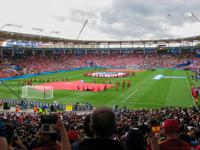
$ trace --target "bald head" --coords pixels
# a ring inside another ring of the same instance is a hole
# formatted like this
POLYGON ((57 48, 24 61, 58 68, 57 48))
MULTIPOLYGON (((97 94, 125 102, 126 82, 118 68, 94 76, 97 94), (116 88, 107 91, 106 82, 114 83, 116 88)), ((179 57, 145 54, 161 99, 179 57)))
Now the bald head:
POLYGON ((112 110, 106 107, 100 107, 96 109, 95 109, 92 114, 91 119, 91 126, 93 131, 96 136, 103 138, 107 138, 111 137, 115 130, 115 115, 112 111, 112 110))

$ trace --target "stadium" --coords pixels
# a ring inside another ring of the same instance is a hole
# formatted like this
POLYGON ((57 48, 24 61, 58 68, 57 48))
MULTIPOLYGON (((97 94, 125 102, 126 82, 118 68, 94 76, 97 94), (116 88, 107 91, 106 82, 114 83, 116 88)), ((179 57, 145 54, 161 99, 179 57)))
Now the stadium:
MULTIPOLYGON (((95 106, 107 106, 111 107, 114 105, 125 106, 131 108, 150 108, 170 106, 178 106, 187 107, 195 105, 195 97, 191 93, 192 86, 198 88, 199 66, 200 62, 198 56, 200 48, 196 43, 200 40, 200 36, 176 39, 132 41, 83 41, 79 40, 75 41, 30 35, 17 33, 1 32, 2 42, 1 53, 6 59, 2 60, 1 80, 13 89, 18 96, 36 102, 53 103, 55 100, 62 104, 71 105, 78 103, 89 103, 95 106), (22 90, 25 85, 40 86, 47 86, 52 87, 51 96, 44 98, 45 94, 44 90, 36 90, 33 96, 31 89, 26 91, 27 95, 23 94, 25 90, 22 90), (194 46, 180 46, 187 43, 194 46), (157 47, 151 47, 145 46, 151 44, 157 47), (176 47, 170 45, 173 44, 180 45, 176 47), (106 44, 108 48, 101 48, 106 44), (27 41, 18 41, 19 38, 27 41), (49 41, 55 44, 49 45, 49 41), (46 43, 45 40, 50 40, 46 43)), ((14 99, 18 98, 3 85, 1 87, 1 98, 14 99)))
MULTIPOLYGON (((198 32, 196 26, 200 21, 195 3, 191 2, 195 10, 188 12, 186 8, 176 14, 169 12, 158 21, 166 20, 171 17, 171 22, 165 24, 161 29, 166 31, 160 31, 158 23, 156 27, 149 27, 151 33, 146 33, 147 24, 140 28, 135 21, 135 30, 145 30, 144 35, 139 39, 136 31, 128 30, 129 24, 121 29, 121 24, 106 26, 103 17, 97 21, 98 15, 90 12, 82 12, 75 9, 72 21, 79 23, 79 28, 73 27, 67 29, 76 31, 81 29, 76 38, 63 36, 61 31, 52 30, 45 35, 44 31, 50 29, 51 25, 45 29, 33 27, 31 28, 38 33, 22 31, 23 25, 6 23, 0 26, 0 143, 2 150, 11 148, 18 149, 48 150, 52 149, 81 150, 91 149, 150 150, 200 150, 200 128, 199 97, 200 87, 199 83, 200 77, 200 35, 196 33, 177 37, 175 32, 186 30, 183 26, 189 24, 198 32), (190 20, 186 24, 180 19, 181 15, 195 19, 195 23, 190 20), (182 26, 175 31, 177 19, 182 26), (97 32, 102 34, 99 39, 95 38, 97 32), (84 18, 77 22, 77 14, 84 18), (105 28, 99 26, 99 20, 105 28), (105 33, 110 38, 103 38, 105 33), (136 34, 129 36, 129 32, 136 34), (99 28, 94 32, 94 27, 99 28), (171 29, 167 29, 171 25, 171 29)), ((66 22, 70 25, 65 17, 53 16, 56 25, 62 29, 61 23, 66 22)), ((136 5, 138 16, 146 5, 141 2, 132 2, 136 5)), ((127 10, 132 3, 118 0, 118 3, 111 0, 114 8, 120 1, 127 10)), ((150 21, 160 15, 157 11, 154 17, 143 15, 143 20, 150 21)), ((159 2, 158 7, 166 8, 159 2)), ((124 9, 125 16, 129 16, 124 9)), ((125 24, 123 16, 121 21, 125 24)), ((79 7, 77 2, 74 6, 79 7)))

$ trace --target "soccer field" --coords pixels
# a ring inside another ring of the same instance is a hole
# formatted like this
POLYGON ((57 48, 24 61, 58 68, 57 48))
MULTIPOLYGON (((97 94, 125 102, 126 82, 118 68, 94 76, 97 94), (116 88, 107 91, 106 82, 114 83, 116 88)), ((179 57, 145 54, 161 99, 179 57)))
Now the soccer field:
MULTIPOLYGON (((191 94, 191 85, 196 84, 190 77, 192 73, 190 71, 178 70, 159 70, 151 71, 137 72, 135 77, 117 78, 101 78, 85 77, 82 75, 86 72, 90 71, 94 71, 90 69, 82 69, 84 70, 71 71, 67 72, 48 75, 44 75, 33 77, 31 78, 37 80, 41 79, 42 81, 46 82, 47 79, 53 79, 61 81, 62 78, 67 78, 71 81, 76 80, 84 80, 84 82, 94 82, 94 79, 98 83, 107 83, 111 82, 114 86, 110 89, 101 92, 81 91, 54 90, 54 98, 46 101, 53 101, 57 100, 61 103, 68 104, 74 104, 77 102, 84 103, 88 102, 96 106, 108 106, 112 107, 114 105, 125 106, 129 108, 147 108, 169 106, 190 106, 194 104, 192 95, 191 94), (123 90, 120 84, 119 88, 117 92, 115 86, 116 81, 122 82, 124 80, 131 80, 131 87, 125 87, 123 90), (153 79, 157 77, 157 80, 153 79)), ((0 84, 0 98, 13 98, 17 99, 17 97, 13 94, 4 86, 0 84)), ((21 93, 21 87, 18 88, 18 83, 28 79, 16 79, 18 80, 4 81, 17 93, 21 93)), ((44 101, 43 99, 39 101, 44 101)))

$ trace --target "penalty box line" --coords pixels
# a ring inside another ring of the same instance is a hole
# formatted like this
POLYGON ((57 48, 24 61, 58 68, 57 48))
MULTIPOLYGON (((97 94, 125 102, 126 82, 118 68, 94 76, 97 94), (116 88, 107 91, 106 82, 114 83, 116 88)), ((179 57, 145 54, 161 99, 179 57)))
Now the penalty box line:
POLYGON ((137 92, 137 89, 134 91, 124 99, 122 100, 122 104, 123 103, 127 100, 133 95, 137 92))

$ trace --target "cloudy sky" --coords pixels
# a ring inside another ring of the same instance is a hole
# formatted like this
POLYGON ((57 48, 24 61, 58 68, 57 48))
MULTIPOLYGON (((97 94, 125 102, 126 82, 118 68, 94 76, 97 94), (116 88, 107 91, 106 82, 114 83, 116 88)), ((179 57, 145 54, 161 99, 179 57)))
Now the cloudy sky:
POLYGON ((200 0, 0 0, 1 7, 0 12, 0 26, 1 30, 11 31, 36 34, 40 31, 34 30, 32 28, 39 28, 44 30, 39 35, 56 36, 71 39, 76 39, 77 36, 83 25, 86 20, 89 20, 79 39, 92 40, 115 40, 156 39, 161 38, 182 37, 200 35, 200 24, 194 16, 186 17, 185 13, 190 11, 194 12, 197 16, 200 16, 200 0), (21 25, 21 28, 7 26, 3 26, 6 24, 12 24, 21 25), (56 35, 54 31, 58 32, 60 33, 56 35))

